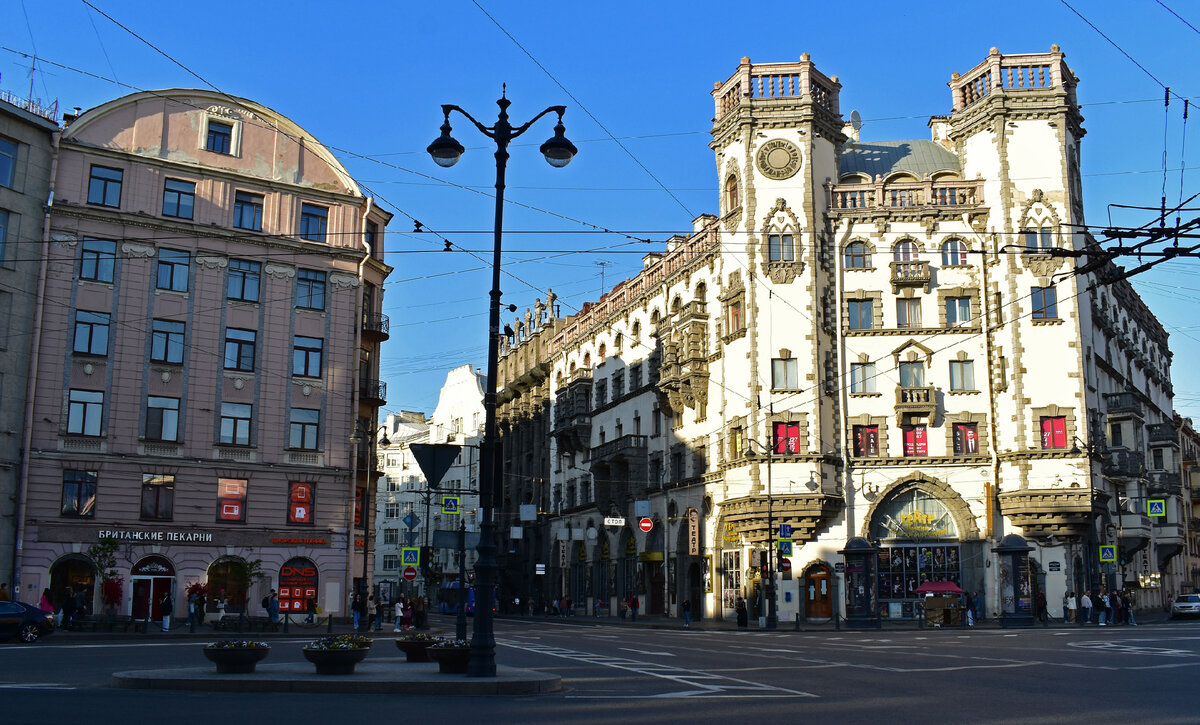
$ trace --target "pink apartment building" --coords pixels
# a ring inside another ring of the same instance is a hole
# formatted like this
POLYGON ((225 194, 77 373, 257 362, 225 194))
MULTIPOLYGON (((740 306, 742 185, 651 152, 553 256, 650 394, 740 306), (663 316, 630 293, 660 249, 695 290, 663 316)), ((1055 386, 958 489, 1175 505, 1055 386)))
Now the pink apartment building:
POLYGON ((138 92, 66 119, 55 174, 32 419, 30 452, 20 500, 19 565, 22 598, 34 601, 47 586, 57 600, 81 590, 89 609, 157 620, 168 590, 182 615, 187 585, 207 583, 210 612, 224 589, 229 611, 263 615, 258 602, 269 588, 279 589, 281 610, 300 612, 311 597, 327 612, 345 612, 348 587, 359 586, 370 523, 362 519, 354 501, 372 500, 376 419, 386 391, 378 379, 379 344, 387 338, 388 320, 380 311, 385 278, 383 230, 392 216, 375 206, 326 147, 289 119, 252 101, 197 89, 138 92), (120 605, 106 601, 89 548, 107 538, 118 542, 116 571, 125 580, 120 605), (258 559, 263 576, 246 587, 244 569, 258 559))

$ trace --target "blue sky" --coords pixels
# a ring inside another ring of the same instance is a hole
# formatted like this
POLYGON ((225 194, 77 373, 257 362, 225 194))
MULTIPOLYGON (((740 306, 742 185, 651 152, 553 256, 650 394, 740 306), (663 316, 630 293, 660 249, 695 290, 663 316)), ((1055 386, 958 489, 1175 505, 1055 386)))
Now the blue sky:
MULTIPOLYGON (((387 259, 395 268, 385 292, 393 333, 383 352, 382 375, 389 385, 387 410, 432 410, 446 371, 465 362, 484 367, 495 161, 485 139, 459 120, 455 134, 469 149, 458 166, 441 170, 423 152, 441 124, 440 103, 457 103, 490 124, 502 84, 507 83, 513 119, 521 122, 548 105, 565 104, 567 133, 581 152, 567 169, 551 169, 536 151, 553 129, 544 119, 510 149, 506 216, 504 302, 525 309, 552 286, 566 315, 639 269, 642 256, 672 234, 688 232, 693 217, 716 209, 716 177, 708 133, 713 113, 712 85, 729 77, 743 55, 757 62, 790 62, 806 51, 823 73, 840 76, 842 110, 862 113, 864 141, 928 138, 927 117, 950 112, 949 75, 975 67, 993 45, 1005 53, 1042 52, 1059 43, 1077 77, 1087 132, 1082 153, 1087 221, 1093 225, 1146 223, 1151 212, 1109 208, 1111 204, 1156 206, 1163 194, 1163 153, 1167 155, 1166 195, 1170 204, 1200 191, 1200 115, 1183 134, 1182 103, 1176 100, 1164 115, 1162 81, 1183 97, 1200 99, 1200 30, 1200 9, 1182 0, 1071 1, 1071 5, 1133 58, 1129 59, 1060 0, 946 4, 663 1, 580 4, 537 0, 325 3, 269 0, 213 7, 136 0, 92 0, 92 4, 162 51, 166 57, 79 0, 8 0, 0 5, 0 88, 25 96, 31 90, 28 53, 44 58, 31 84, 34 97, 87 108, 137 89, 213 86, 267 105, 294 120, 335 151, 350 171, 396 217, 387 232, 387 259), (436 232, 414 235, 412 217, 436 232), (441 253, 444 238, 467 250, 441 253)), ((1171 334, 1177 410, 1200 419, 1200 381, 1191 362, 1200 351, 1196 306, 1200 260, 1171 261, 1135 279, 1135 286, 1171 334)))

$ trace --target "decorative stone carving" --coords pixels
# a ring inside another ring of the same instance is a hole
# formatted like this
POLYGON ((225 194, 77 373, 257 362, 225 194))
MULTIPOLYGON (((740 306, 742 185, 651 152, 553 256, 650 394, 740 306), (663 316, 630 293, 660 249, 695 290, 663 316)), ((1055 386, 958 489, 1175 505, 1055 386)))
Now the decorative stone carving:
POLYGON ((264 272, 267 276, 278 279, 289 279, 294 277, 296 273, 295 267, 273 263, 268 263, 264 268, 264 272))
POLYGON ((152 245, 129 241, 121 243, 121 252, 125 257, 132 258, 153 258, 156 254, 156 248, 152 245))
POLYGON ((762 235, 762 259, 761 266, 764 274, 775 284, 787 284, 797 278, 804 271, 804 264, 801 260, 801 241, 800 232, 801 226, 796 216, 783 198, 777 198, 775 204, 768 212, 763 221, 762 228, 768 231, 762 235), (770 261, 769 256, 769 235, 776 234, 791 234, 793 239, 793 261, 770 261))
POLYGON ((195 258, 196 263, 201 267, 207 269, 225 269, 228 265, 228 260, 225 256, 198 255, 195 258))
POLYGON ((329 282, 335 287, 341 289, 350 289, 359 286, 359 279, 354 275, 338 272, 334 272, 329 275, 329 282))
POLYGON ((796 174, 800 167, 802 160, 801 151, 789 141, 782 139, 772 139, 761 145, 756 156, 758 169, 767 177, 777 180, 783 180, 791 177, 796 174))

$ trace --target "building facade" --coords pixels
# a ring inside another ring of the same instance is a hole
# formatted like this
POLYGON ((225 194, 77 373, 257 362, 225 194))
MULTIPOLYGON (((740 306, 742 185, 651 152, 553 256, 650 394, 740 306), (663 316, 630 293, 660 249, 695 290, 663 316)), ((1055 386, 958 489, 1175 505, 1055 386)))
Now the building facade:
POLYGON ((26 462, 20 452, 26 448, 23 423, 28 399, 29 372, 39 332, 35 314, 41 249, 43 244, 45 210, 49 197, 55 146, 59 137, 55 111, 0 94, 0 581, 13 586, 12 592, 20 585, 13 580, 17 535, 20 525, 17 515, 18 502, 24 495, 20 484, 22 469, 26 462))
MULTIPOLYGON (((732 77, 715 85, 713 141, 720 191, 720 214, 696 218, 693 234, 668 239, 665 252, 647 255, 642 271, 562 323, 539 361, 548 364, 550 488, 546 582, 580 610, 615 611, 618 601, 636 593, 645 612, 675 614, 686 600, 694 616, 730 617, 741 598, 755 617, 826 619, 834 614, 904 619, 918 615, 922 583, 947 580, 979 595, 989 615, 1030 616, 1039 593, 1055 606, 1069 590, 1137 588, 1141 607, 1156 605, 1166 595, 1161 580, 1182 549, 1178 448, 1173 432, 1168 336, 1128 283, 1106 268, 1075 275, 1076 252, 1094 243, 1084 230, 1079 157, 1084 130, 1075 92, 1077 81, 1056 45, 1049 53, 1004 56, 994 49, 976 68, 950 78, 952 113, 931 118, 929 140, 862 141, 857 118, 843 118, 838 78, 821 73, 805 54, 797 63, 755 64, 744 58, 732 77), (842 553, 851 543, 870 554, 850 561, 842 553)), ((505 448, 505 458, 536 452, 539 441, 505 448)))
POLYGON ((232 608, 262 615, 258 601, 270 587, 279 590, 282 611, 302 611, 310 597, 328 612, 344 612, 349 588, 369 580, 367 503, 378 471, 371 458, 376 412, 386 396, 378 374, 378 344, 387 337, 387 319, 380 313, 383 282, 390 270, 383 260, 383 231, 391 216, 373 205, 326 147, 289 119, 252 101, 201 90, 137 92, 67 119, 58 155, 40 312, 44 319, 32 414, 26 421, 31 437, 20 572, 30 602, 47 586, 57 599, 82 591, 88 608, 158 619, 166 592, 182 603, 185 586, 206 583, 211 599, 224 592, 232 608), (96 545, 115 545, 111 570, 99 571, 96 545), (122 578, 115 597, 101 579, 122 578))

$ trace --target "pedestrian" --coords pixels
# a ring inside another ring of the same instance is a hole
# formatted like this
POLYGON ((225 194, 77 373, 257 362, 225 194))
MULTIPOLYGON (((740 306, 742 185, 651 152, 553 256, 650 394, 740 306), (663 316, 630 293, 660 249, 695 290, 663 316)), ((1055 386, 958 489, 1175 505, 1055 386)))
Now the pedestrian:
POLYGON ((1128 623, 1132 626, 1137 626, 1134 615, 1134 600, 1132 592, 1127 589, 1122 592, 1122 601, 1124 610, 1126 613, 1128 623))
POLYGON ((49 588, 45 588, 41 596, 39 603, 39 609, 49 614, 54 614, 54 606, 52 600, 51 593, 49 588))
POLYGON ((375 614, 376 618, 375 625, 375 631, 382 631, 382 622, 384 621, 388 607, 382 595, 376 600, 376 610, 375 614))
POLYGON ((685 598, 680 606, 684 621, 684 628, 690 628, 691 616, 691 603, 689 598, 685 598))
POLYGON ((310 624, 314 622, 314 616, 317 611, 317 603, 315 593, 306 597, 305 603, 306 617, 305 622, 310 624))
POLYGON ((1118 591, 1114 589, 1109 593, 1109 603, 1111 612, 1110 621, 1115 626, 1124 623, 1124 619, 1122 605, 1120 595, 1118 591))
POLYGON ((0 583, 0 601, 11 601, 11 596, 8 589, 8 585, 5 583, 0 583))
POLYGON ((361 592, 355 592, 352 597, 351 604, 352 626, 355 631, 360 631, 360 622, 362 615, 364 604, 361 592))
POLYGON ((631 622, 636 622, 638 612, 640 608, 640 602, 635 593, 630 598, 630 604, 631 622))
POLYGON ((76 607, 76 601, 73 592, 68 588, 63 590, 64 597, 62 606, 61 627, 67 629, 73 625, 75 617, 76 607))
POLYGON ((408 630, 413 628, 414 612, 413 603, 406 598, 403 598, 404 604, 401 621, 401 629, 408 630))
POLYGON ((394 604, 394 625, 393 632, 397 633, 401 631, 401 627, 404 610, 404 598, 402 594, 394 604))
POLYGON ((277 593, 275 589, 271 589, 268 598, 267 614, 271 625, 272 631, 278 631, 278 627, 280 607, 277 593))
POLYGON ((971 593, 965 593, 965 606, 967 622, 968 627, 974 627, 974 600, 971 593))
POLYGON ((1093 604, 1090 596, 1091 590, 1085 590, 1080 600, 1079 626, 1083 626, 1090 621, 1093 604))
POLYGON ((620 601, 619 606, 619 616, 621 620, 625 620, 627 615, 628 609, 628 598, 625 598, 620 601))
POLYGON ((217 601, 218 617, 217 621, 218 623, 222 622, 226 614, 226 611, 228 600, 225 589, 221 589, 217 601))
POLYGON ((1065 601, 1066 613, 1064 616, 1064 623, 1076 623, 1078 603, 1075 593, 1072 591, 1068 591, 1065 601))
POLYGON ((427 611, 425 598, 422 596, 417 596, 413 605, 413 622, 415 627, 419 629, 423 629, 427 628, 427 611))
POLYGON ((1096 607, 1098 612, 1099 626, 1107 626, 1108 620, 1111 610, 1108 596, 1102 589, 1097 599, 1096 607))
POLYGON ((168 632, 170 628, 170 622, 174 604, 172 596, 169 589, 160 603, 162 614, 162 632, 168 632))
POLYGON ((746 629, 748 625, 748 611, 744 600, 741 596, 737 596, 735 604, 736 618, 738 629, 746 629))
POLYGON ((985 616, 983 597, 979 591, 975 591, 972 596, 972 598, 974 605, 974 619, 978 622, 982 621, 985 616))
POLYGON ((1044 627, 1048 627, 1048 604, 1044 592, 1037 590, 1035 597, 1035 605, 1038 619, 1040 620, 1044 627))

